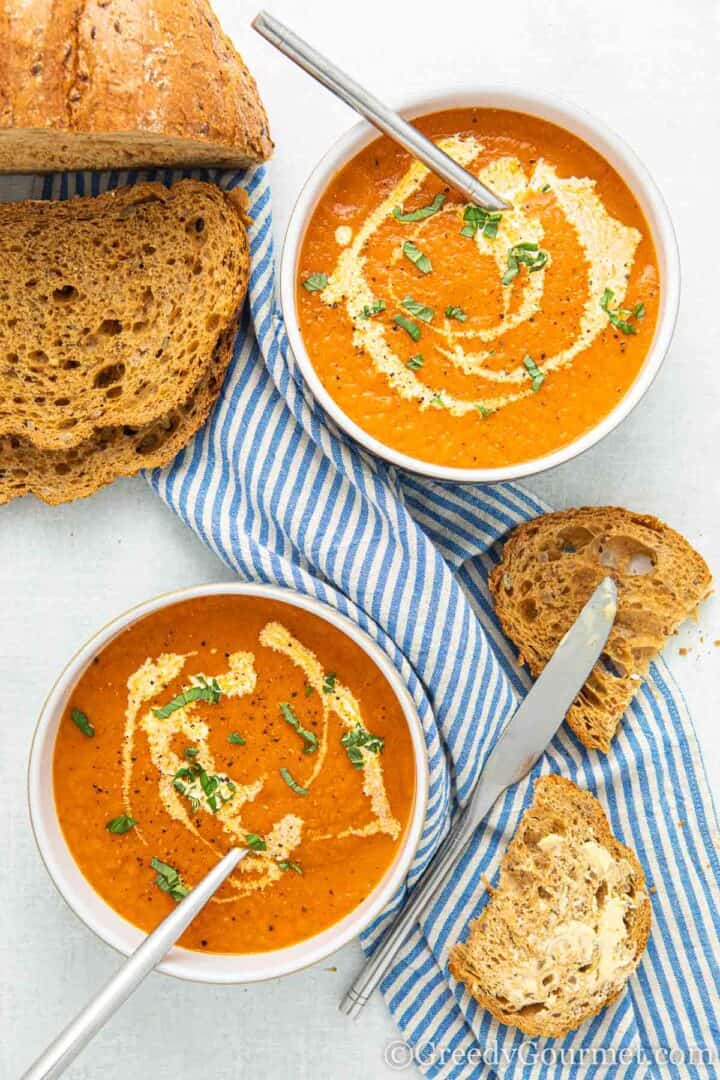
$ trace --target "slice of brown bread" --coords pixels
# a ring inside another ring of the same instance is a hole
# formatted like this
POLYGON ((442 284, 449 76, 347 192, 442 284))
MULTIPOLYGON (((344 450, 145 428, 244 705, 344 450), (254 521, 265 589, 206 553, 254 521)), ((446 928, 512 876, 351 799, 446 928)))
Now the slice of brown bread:
POLYGON ((606 648, 565 719, 585 746, 607 750, 618 725, 647 672, 649 664, 678 626, 695 612, 710 590, 712 577, 704 560, 681 535, 654 517, 615 507, 587 507, 545 514, 512 530, 505 542, 501 562, 490 575, 490 588, 503 629, 519 650, 519 661, 528 665, 533 675, 538 675, 602 578, 610 573, 618 588, 618 612, 606 648))
POLYGON ((104 429, 86 442, 66 451, 40 451, 25 439, 14 437, 0 438, 0 504, 31 492, 52 506, 87 496, 121 476, 133 475, 143 468, 166 466, 202 425, 216 399, 232 354, 235 330, 233 325, 218 340, 214 350, 213 361, 205 377, 187 402, 156 421, 139 428, 124 426, 104 429))
POLYGON ((603 1009, 618 996, 641 959, 650 933, 651 909, 642 868, 634 853, 614 838, 600 802, 568 780, 554 775, 536 780, 533 803, 523 816, 501 864, 499 884, 479 917, 470 924, 468 940, 451 947, 449 962, 450 972, 498 1021, 516 1027, 529 1036, 560 1037, 603 1009))
POLYGON ((76 169, 126 168, 147 165, 216 165, 230 168, 265 161, 272 151, 267 118, 254 80, 222 29, 207 0, 0 0, 0 171, 11 172, 76 169))
POLYGON ((169 189, 158 183, 141 184, 92 198, 76 198, 63 202, 30 202, 0 206, 0 228, 4 240, 0 274, 0 435, 19 436, 40 449, 65 451, 86 442, 103 428, 148 426, 184 405, 209 372, 216 342, 233 323, 247 286, 249 250, 241 195, 228 196, 213 184, 184 179, 169 189))

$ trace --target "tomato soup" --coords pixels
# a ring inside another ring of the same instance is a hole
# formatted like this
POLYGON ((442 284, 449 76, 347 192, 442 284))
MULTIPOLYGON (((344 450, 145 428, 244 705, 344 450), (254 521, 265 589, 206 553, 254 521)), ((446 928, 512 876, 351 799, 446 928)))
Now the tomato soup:
POLYGON ((122 916, 149 932, 232 845, 247 846, 251 851, 179 941, 186 948, 225 953, 257 952, 288 946, 327 928, 355 908, 379 882, 396 855, 412 809, 415 786, 414 754, 405 715, 388 681, 362 649, 334 627, 309 612, 263 598, 229 595, 193 599, 156 611, 127 629, 96 656, 77 684, 59 728, 54 751, 54 793, 59 820, 73 857, 92 886, 122 916))
POLYGON ((352 421, 390 448, 426 462, 457 468, 494 468, 534 460, 576 440, 609 414, 635 380, 654 335, 659 299, 658 267, 650 230, 631 191, 604 158, 577 137, 552 124, 517 112, 467 108, 437 113, 414 122, 442 148, 512 204, 513 210, 491 215, 473 207, 386 138, 379 138, 359 153, 333 179, 314 210, 303 241, 297 285, 300 330, 312 364, 328 393, 352 421))

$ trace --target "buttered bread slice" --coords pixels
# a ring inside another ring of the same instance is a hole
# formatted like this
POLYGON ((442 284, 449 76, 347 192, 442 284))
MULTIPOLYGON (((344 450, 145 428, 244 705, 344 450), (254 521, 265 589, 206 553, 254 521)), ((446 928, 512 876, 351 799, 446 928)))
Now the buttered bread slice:
POLYGON ((479 917, 471 923, 467 942, 455 944, 450 953, 450 973, 466 985, 468 992, 499 1021, 518 1028, 527 1035, 557 1037, 577 1028, 583 1021, 601 1010, 619 995, 641 959, 650 933, 651 911, 643 871, 634 853, 613 837, 605 814, 597 799, 568 780, 552 774, 536 781, 533 805, 525 812, 501 865, 499 884, 479 917))

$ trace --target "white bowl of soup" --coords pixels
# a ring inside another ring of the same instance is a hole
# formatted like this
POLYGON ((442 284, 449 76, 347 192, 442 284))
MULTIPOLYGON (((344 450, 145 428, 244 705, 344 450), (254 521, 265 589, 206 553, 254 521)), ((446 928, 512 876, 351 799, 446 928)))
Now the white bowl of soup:
POLYGON ((29 766, 29 810, 40 853, 58 890, 88 927, 121 953, 129 954, 230 846, 246 846, 251 851, 158 967, 163 972, 192 980, 222 983, 249 982, 286 974, 321 960, 366 929, 403 882, 420 840, 427 805, 428 777, 425 741, 412 698, 384 652, 353 622, 325 604, 283 588, 225 583, 195 587, 153 599, 120 616, 94 636, 72 659, 49 694, 35 732, 29 766))
POLYGON ((446 151, 513 204, 513 210, 497 215, 480 212, 364 121, 341 138, 317 166, 300 194, 289 224, 281 260, 280 295, 287 332, 301 373, 319 403, 346 433, 387 462, 433 478, 464 482, 491 482, 519 478, 556 466, 594 445, 620 423, 647 391, 669 347, 677 315, 680 281, 678 250, 670 217, 657 186, 629 147, 604 125, 573 106, 530 92, 479 88, 416 102, 401 111, 446 151))

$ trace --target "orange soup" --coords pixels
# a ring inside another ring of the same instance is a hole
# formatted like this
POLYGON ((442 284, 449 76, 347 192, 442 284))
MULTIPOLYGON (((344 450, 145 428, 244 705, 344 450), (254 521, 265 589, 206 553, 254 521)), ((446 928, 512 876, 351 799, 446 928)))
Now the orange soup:
POLYGON ((247 953, 289 946, 328 927, 354 909, 380 881, 396 854, 411 812, 414 795, 414 759, 410 733, 400 705, 388 681, 361 648, 324 620, 290 605, 259 598, 229 595, 194 599, 154 612, 126 630, 95 657, 78 683, 59 728, 54 751, 54 794, 60 822, 74 859, 97 892, 123 916, 146 931, 152 929, 232 845, 248 846, 251 852, 179 941, 184 947, 212 952, 247 953))
POLYGON ((583 141, 553 124, 516 112, 468 108, 432 114, 415 123, 447 152, 514 206, 498 216, 472 207, 384 136, 366 147, 337 174, 318 203, 304 235, 297 286, 300 329, 311 361, 328 393, 351 420, 388 447, 423 461, 461 469, 502 467, 539 458, 577 439, 610 413, 635 380, 653 337, 659 302, 658 266, 649 228, 631 191, 607 161, 583 141))

